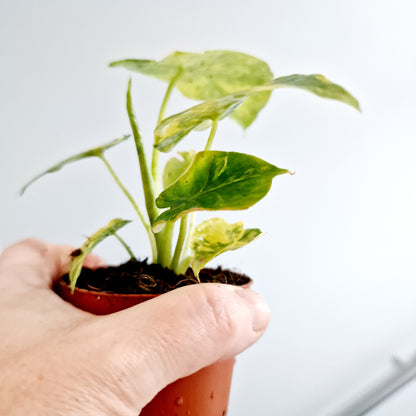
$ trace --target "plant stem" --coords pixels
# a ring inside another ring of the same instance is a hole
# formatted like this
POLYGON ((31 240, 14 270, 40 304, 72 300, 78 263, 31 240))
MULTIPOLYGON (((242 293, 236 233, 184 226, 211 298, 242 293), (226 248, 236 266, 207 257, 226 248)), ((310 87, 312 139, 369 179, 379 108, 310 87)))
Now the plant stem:
POLYGON ((125 187, 103 154, 98 156, 103 162, 107 168, 113 178, 122 191, 128 199, 132 205, 135 211, 138 215, 142 223, 145 228, 148 235, 151 246, 153 258, 155 262, 157 256, 157 252, 155 238, 150 226, 143 215, 133 197, 125 187))
POLYGON ((126 101, 127 101, 126 105, 130 123, 134 138, 139 161, 144 193, 145 197, 146 208, 149 218, 151 225, 157 216, 158 212, 155 202, 154 187, 149 167, 147 163, 145 151, 141 135, 140 134, 133 107, 131 95, 131 80, 130 78, 128 85, 126 101))
POLYGON ((186 238, 187 233, 188 221, 188 215, 185 215, 181 217, 179 233, 177 243, 175 249, 174 254, 171 265, 171 269, 178 273, 178 268, 180 261, 181 256, 186 238))
MULTIPOLYGON (((193 229, 194 229, 195 217, 196 212, 192 212, 188 214, 187 213, 188 219, 188 230, 187 232, 185 241, 183 245, 184 249, 182 251, 182 256, 178 265, 178 267, 176 273, 179 274, 184 274, 189 266, 189 261, 187 257, 183 255, 183 253, 187 254, 186 253, 189 248, 193 229)), ((197 280, 199 281, 199 279, 197 276, 197 280)))
POLYGON ((188 249, 190 245, 191 235, 192 237, 192 232, 194 228, 196 212, 192 212, 186 215, 190 216, 189 217, 188 227, 189 233, 188 231, 184 245, 185 249, 188 249))
POLYGON ((164 229, 160 233, 156 234, 158 243, 159 243, 158 248, 158 256, 157 263, 165 267, 169 267, 171 262, 171 252, 172 238, 174 227, 174 222, 166 222, 164 229))
POLYGON ((183 70, 179 70, 177 73, 170 81, 163 100, 160 110, 157 123, 158 125, 164 118, 165 113, 167 105, 167 104, 171 95, 173 88, 176 82, 180 76, 183 70))
MULTIPOLYGON (((149 218, 151 224, 153 224, 159 212, 156 206, 154 184, 147 160, 143 143, 136 120, 132 103, 131 92, 131 78, 128 85, 126 105, 129 118, 135 141, 139 161, 144 194, 145 198, 146 208, 149 218)), ((159 261, 167 256, 164 252, 166 244, 164 240, 165 238, 166 232, 162 232, 154 235, 156 242, 156 254, 157 262, 163 265, 165 265, 159 261)))
POLYGON ((213 121, 212 119, 212 125, 210 133, 204 150, 206 151, 210 150, 216 133, 218 125, 218 119, 214 119, 213 121))
POLYGON ((114 237, 121 243, 126 250, 130 256, 131 260, 135 260, 136 258, 130 247, 127 244, 117 233, 114 233, 114 237))
MULTIPOLYGON (((180 69, 177 74, 171 79, 168 86, 160 109, 157 124, 158 126, 163 119, 164 119, 167 106, 169 100, 175 84, 182 72, 180 69)), ((152 176, 155 186, 158 187, 159 185, 159 173, 158 169, 159 167, 159 151, 153 146, 152 161, 152 176)))

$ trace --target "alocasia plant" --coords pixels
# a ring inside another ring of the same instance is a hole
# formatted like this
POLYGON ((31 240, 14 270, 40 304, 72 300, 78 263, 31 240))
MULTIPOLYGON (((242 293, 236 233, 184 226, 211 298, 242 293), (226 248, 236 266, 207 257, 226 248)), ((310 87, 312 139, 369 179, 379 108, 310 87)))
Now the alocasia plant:
MULTIPOLYGON (((291 75, 274 78, 269 66, 262 60, 240 52, 217 50, 203 53, 175 52, 161 61, 130 59, 114 62, 109 65, 155 77, 168 83, 154 133, 152 154, 147 156, 133 108, 131 92, 132 83, 130 78, 127 90, 127 111, 140 167, 142 186, 145 199, 145 212, 140 208, 131 194, 124 186, 104 155, 107 150, 131 137, 126 135, 109 143, 65 159, 37 176, 22 189, 22 194, 29 185, 44 175, 58 170, 70 163, 94 156, 101 160, 132 205, 149 237, 154 262, 170 268, 179 274, 191 267, 197 280, 199 271, 211 260, 223 252, 244 246, 261 235, 260 229, 244 229, 243 223, 230 224, 219 218, 211 218, 195 226, 194 212, 200 210, 242 210, 254 205, 267 194, 275 176, 290 173, 254 156, 242 153, 210 150, 220 121, 229 116, 245 129, 250 126, 266 103, 274 90, 289 87, 302 89, 318 96, 343 102, 359 110, 359 105, 356 99, 342 87, 333 83, 321 75, 291 75), (192 150, 179 152, 179 157, 174 157, 167 162, 163 170, 159 167, 159 152, 170 152, 190 131, 210 128, 205 149, 198 152, 192 150), (166 118, 165 112, 171 93, 174 87, 186 97, 203 102, 166 118), (179 219, 179 232, 174 234, 174 226, 179 219), (175 234, 176 244, 172 241, 175 234)), ((116 218, 89 238, 82 247, 74 252, 70 270, 70 283, 74 289, 85 258, 96 245, 109 235, 113 235, 123 244, 130 256, 134 257, 131 249, 116 232, 131 221, 116 218)))

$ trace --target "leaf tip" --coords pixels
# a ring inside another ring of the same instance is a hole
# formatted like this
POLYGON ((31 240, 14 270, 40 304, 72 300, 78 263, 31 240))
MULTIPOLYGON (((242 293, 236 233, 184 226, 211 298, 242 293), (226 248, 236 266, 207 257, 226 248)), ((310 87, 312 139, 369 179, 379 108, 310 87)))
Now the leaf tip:
POLYGON ((356 110, 361 113, 362 113, 362 110, 358 101, 353 95, 347 92, 347 93, 349 96, 349 101, 344 101, 356 110))
POLYGON ((34 181, 37 178, 33 179, 18 190, 18 196, 20 197, 24 195, 26 191, 34 181))

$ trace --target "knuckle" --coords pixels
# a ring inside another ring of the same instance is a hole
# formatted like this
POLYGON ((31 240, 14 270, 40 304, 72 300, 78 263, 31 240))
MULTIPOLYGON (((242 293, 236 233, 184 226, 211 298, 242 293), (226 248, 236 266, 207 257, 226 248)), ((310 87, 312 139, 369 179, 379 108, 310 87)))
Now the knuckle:
POLYGON ((231 296, 219 287, 215 288, 209 287, 204 291, 203 308, 206 312, 208 337, 211 335, 217 338, 228 338, 232 337, 236 334, 238 327, 238 323, 234 311, 234 302, 231 296))

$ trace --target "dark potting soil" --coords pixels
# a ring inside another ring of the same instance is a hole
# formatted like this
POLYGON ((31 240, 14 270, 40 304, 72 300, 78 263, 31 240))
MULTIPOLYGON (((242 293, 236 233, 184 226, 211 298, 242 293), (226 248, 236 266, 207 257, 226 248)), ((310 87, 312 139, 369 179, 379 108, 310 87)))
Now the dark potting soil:
MULTIPOLYGON (((81 273, 77 281, 76 287, 89 290, 123 294, 159 294, 164 293, 179 287, 199 283, 190 267, 184 275, 178 275, 171 270, 163 267, 157 264, 149 264, 146 260, 142 261, 138 260, 131 260, 121 265, 99 268, 94 270, 83 268, 81 273)), ((200 271, 199 278, 201 283, 222 283, 240 286, 246 284, 250 281, 249 277, 229 270, 218 267, 217 269, 206 268, 200 271)), ((66 283, 69 283, 69 278, 67 274, 63 278, 66 283)))

